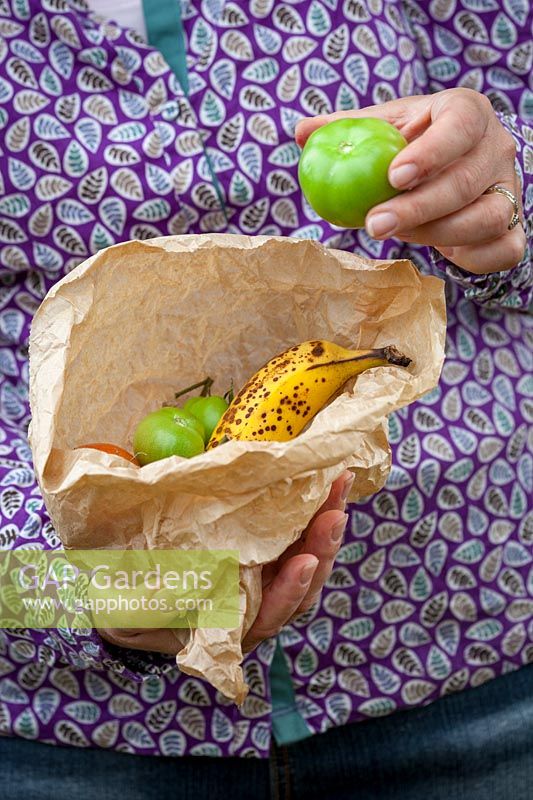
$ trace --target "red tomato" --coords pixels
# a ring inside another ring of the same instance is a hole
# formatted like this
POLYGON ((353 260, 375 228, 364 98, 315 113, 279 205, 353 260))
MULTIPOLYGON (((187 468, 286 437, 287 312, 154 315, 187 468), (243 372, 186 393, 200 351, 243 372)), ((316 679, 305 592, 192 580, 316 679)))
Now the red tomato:
POLYGON ((122 448, 116 445, 108 443, 92 443, 88 444, 83 444, 75 449, 88 448, 94 449, 121 457, 138 466, 140 465, 135 456, 122 448))

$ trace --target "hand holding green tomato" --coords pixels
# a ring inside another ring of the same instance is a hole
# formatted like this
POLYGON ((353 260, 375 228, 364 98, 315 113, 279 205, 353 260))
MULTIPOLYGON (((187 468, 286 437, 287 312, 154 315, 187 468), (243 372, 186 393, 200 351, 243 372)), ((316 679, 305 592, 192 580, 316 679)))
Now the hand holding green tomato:
POLYGON ((407 145, 407 141, 395 127, 384 120, 369 117, 337 119, 316 129, 307 140, 300 158, 298 174, 301 187, 312 208, 324 219, 335 225, 348 228, 364 227, 366 215, 372 207, 395 196, 399 192, 389 184, 387 176, 389 165, 397 154, 407 145))
MULTIPOLYGON (((380 105, 301 120, 296 127, 296 141, 302 147, 316 143, 316 132, 322 127, 325 135, 334 120, 358 120, 366 123, 369 118, 392 124, 408 142, 391 161, 387 175, 388 182, 402 193, 377 201, 369 194, 368 203, 360 201, 371 191, 372 174, 355 171, 361 180, 357 191, 351 190, 341 170, 318 188, 336 212, 334 221, 353 228, 354 221, 361 224, 361 216, 346 217, 346 210, 354 206, 357 214, 366 215, 363 221, 370 236, 376 239, 396 238, 402 241, 432 246, 459 267, 476 274, 484 274, 509 269, 525 258, 526 236, 521 205, 522 187, 515 169, 516 144, 486 96, 468 88, 453 88, 427 95, 419 95, 397 99, 380 105), (518 198, 518 225, 510 198, 498 192, 485 193, 496 184, 518 198)), ((377 184, 381 181, 383 165, 370 160, 377 184)), ((303 172, 302 187, 307 196, 306 176, 303 172)))

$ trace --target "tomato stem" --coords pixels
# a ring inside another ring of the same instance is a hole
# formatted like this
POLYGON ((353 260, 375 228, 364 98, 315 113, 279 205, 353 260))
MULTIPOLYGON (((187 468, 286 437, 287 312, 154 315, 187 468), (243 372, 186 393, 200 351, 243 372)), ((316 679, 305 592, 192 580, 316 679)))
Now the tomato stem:
POLYGON ((233 402, 234 398, 234 382, 232 377, 230 384, 230 387, 223 397, 229 405, 233 402))
POLYGON ((210 395, 210 390, 212 385, 214 381, 208 376, 202 381, 198 382, 183 389, 175 393, 175 397, 176 399, 198 388, 203 387, 200 396, 204 397, 210 395))
POLYGON ((210 396, 211 392, 211 386, 213 385, 213 381, 209 376, 205 378, 204 385, 201 394, 202 397, 210 396))

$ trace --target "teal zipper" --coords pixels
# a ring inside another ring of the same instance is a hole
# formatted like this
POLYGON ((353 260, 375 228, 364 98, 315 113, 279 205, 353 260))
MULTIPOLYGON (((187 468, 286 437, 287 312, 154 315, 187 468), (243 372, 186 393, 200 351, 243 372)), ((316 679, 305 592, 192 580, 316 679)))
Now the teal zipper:
POLYGON ((274 739, 278 745, 286 745, 310 737, 312 733, 297 708, 294 689, 281 643, 278 637, 274 655, 270 669, 270 675, 272 706, 272 726, 274 739))
POLYGON ((179 0, 142 0, 145 21, 149 43, 160 51, 176 76, 184 93, 188 96, 189 90, 188 73, 186 59, 185 41, 181 16, 181 9, 179 0))
MULTIPOLYGON (((143 0, 143 10, 149 43, 160 51, 173 71, 184 93, 188 98, 189 92, 189 83, 187 65, 185 39, 181 14, 181 7, 180 0, 143 0)), ((229 219, 221 187, 206 146, 202 143, 203 151, 214 188, 216 192, 226 223, 228 223, 229 219)))

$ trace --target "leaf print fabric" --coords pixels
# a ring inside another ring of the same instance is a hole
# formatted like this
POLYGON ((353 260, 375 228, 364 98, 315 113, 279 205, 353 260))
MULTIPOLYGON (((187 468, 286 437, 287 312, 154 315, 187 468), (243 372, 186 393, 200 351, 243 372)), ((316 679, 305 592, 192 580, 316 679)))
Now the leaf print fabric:
MULTIPOLYGON (((445 276, 449 311, 447 357, 439 386, 416 405, 389 417, 393 465, 386 487, 378 495, 351 507, 347 535, 320 602, 280 633, 300 712, 312 732, 422 704, 481 683, 533 661, 532 457, 528 438, 532 421, 532 320, 518 309, 526 309, 532 285, 530 255, 509 273, 470 277, 427 248, 371 240, 364 231, 341 231, 320 220, 302 199, 297 180, 298 149, 292 135, 301 117, 459 85, 485 92, 517 143, 526 222, 531 227, 533 97, 526 81, 531 70, 530 9, 522 0, 392 0, 312 0, 304 2, 181 0, 189 73, 188 98, 161 56, 132 32, 91 16, 81 0, 2 0, 0 7, 0 141, 4 156, 0 163, 0 549, 60 547, 35 483, 28 443, 28 336, 31 319, 48 288, 89 254, 124 239, 209 231, 295 235, 378 258, 410 257, 421 271, 445 276)), ((171 658, 108 646, 95 631, 54 630, 0 630, 0 733, 67 745, 160 755, 268 756, 271 733, 269 670, 276 642, 268 639, 244 660, 251 693, 239 710, 203 682, 177 672, 171 658)))

